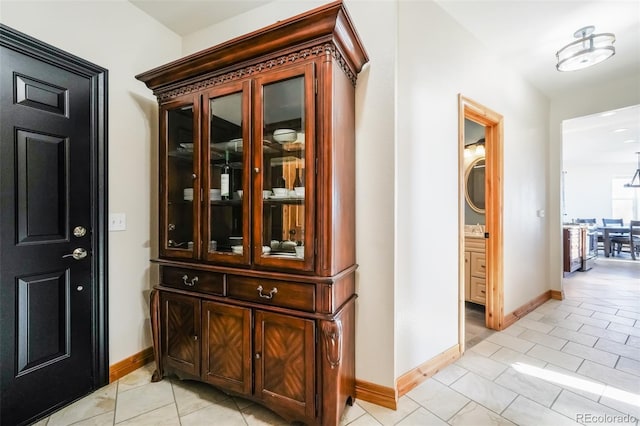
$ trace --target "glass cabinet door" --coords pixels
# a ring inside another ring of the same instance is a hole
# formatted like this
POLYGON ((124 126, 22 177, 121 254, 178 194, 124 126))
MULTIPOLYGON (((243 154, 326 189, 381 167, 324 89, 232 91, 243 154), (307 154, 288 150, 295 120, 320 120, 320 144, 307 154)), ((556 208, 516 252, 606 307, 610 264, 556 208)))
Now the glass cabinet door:
POLYGON ((315 167, 314 136, 314 111, 313 64, 272 73, 257 79, 256 102, 254 110, 258 116, 255 120, 257 129, 255 139, 256 145, 254 161, 258 172, 254 193, 254 218, 255 234, 254 257, 257 264, 305 270, 311 270, 313 266, 313 211, 315 167))
POLYGON ((161 254, 171 257, 197 257, 199 212, 198 206, 200 201, 199 181, 199 152, 198 148, 199 132, 199 115, 197 98, 186 97, 161 107, 161 135, 163 142, 161 146, 161 187, 161 240, 164 244, 160 248, 161 254))
POLYGON ((250 191, 250 171, 251 149, 249 129, 250 83, 246 82, 226 85, 210 91, 203 107, 203 115, 208 122, 203 137, 204 164, 207 169, 207 176, 204 187, 206 240, 203 247, 207 260, 236 264, 240 263, 249 264, 251 256, 249 209, 250 191))

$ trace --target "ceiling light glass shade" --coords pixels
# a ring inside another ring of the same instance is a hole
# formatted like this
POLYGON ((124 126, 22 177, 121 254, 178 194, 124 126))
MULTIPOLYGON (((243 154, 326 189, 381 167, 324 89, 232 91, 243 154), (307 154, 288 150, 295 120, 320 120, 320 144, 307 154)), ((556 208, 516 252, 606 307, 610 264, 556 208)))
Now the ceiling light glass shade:
POLYGON ((576 31, 574 35, 578 40, 565 46, 556 53, 558 71, 573 71, 586 68, 602 62, 615 54, 615 49, 613 45, 615 41, 615 35, 611 33, 593 34, 595 27, 591 26, 587 26, 576 31))
POLYGON ((475 154, 479 156, 481 156, 485 155, 485 149, 484 145, 477 145, 475 150, 475 154))

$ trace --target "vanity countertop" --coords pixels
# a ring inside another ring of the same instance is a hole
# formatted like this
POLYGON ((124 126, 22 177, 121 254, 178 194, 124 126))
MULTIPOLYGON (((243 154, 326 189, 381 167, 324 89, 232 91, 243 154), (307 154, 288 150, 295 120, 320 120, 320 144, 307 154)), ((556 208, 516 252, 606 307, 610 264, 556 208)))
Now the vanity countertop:
POLYGON ((486 230, 484 225, 479 224, 475 225, 471 225, 465 224, 464 229, 464 234, 465 238, 484 238, 484 234, 486 230))

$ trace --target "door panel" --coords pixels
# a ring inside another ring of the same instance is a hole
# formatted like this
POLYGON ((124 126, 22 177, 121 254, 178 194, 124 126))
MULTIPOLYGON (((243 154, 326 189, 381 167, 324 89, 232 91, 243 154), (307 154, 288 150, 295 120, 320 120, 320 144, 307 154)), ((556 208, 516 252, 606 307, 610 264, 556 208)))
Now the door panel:
POLYGON ((200 346, 199 342, 200 328, 200 300, 193 297, 161 293, 161 320, 163 324, 162 348, 165 361, 167 367, 173 367, 194 376, 198 377, 200 368, 200 346))
POLYGON ((54 137, 31 131, 17 130, 16 137, 17 216, 18 244, 27 243, 64 241, 68 238, 67 221, 69 215, 67 199, 69 190, 66 171, 69 165, 67 161, 69 140, 63 137, 54 137), (43 210, 49 214, 43 215, 43 210))
POLYGON ((203 147, 203 172, 205 172, 204 193, 204 234, 209 235, 204 246, 206 260, 220 263, 249 265, 251 257, 250 246, 252 248, 250 230, 247 225, 250 221, 250 204, 249 183, 251 176, 250 166, 252 145, 250 139, 250 82, 246 81, 227 84, 213 88, 205 95, 203 103, 203 117, 207 117, 204 124, 203 140, 208 142, 203 147), (224 175, 228 176, 226 180, 229 193, 226 197, 220 192, 224 175))
POLYGON ((258 76, 254 82, 254 147, 253 162, 254 170, 253 211, 253 257, 256 265, 304 271, 310 271, 314 269, 315 219, 313 205, 315 201, 315 164, 316 160, 315 143, 315 74, 313 62, 258 76))
POLYGON ((202 305, 202 340, 203 379, 212 384, 241 393, 249 395, 252 387, 251 374, 252 355, 251 350, 251 309, 206 301, 202 305))
POLYGON ((161 178, 161 203, 160 232, 162 244, 160 248, 162 256, 182 258, 199 258, 199 226, 201 194, 200 190, 199 141, 200 115, 198 97, 191 95, 187 95, 162 106, 160 113, 165 118, 161 120, 161 161, 160 170, 166 171, 161 178))
POLYGON ((98 369, 96 344, 106 351, 106 343, 97 341, 106 336, 96 323, 104 320, 104 300, 97 297, 105 288, 96 284, 95 272, 103 273, 104 262, 97 272, 93 255, 103 253, 102 231, 96 222, 98 193, 91 186, 98 183, 96 125, 103 122, 97 100, 95 75, 78 73, 73 67, 80 65, 54 66, 60 58, 40 61, 35 54, 25 55, 8 40, 7 27, 0 27, 2 34, 0 53, 0 190, 2 202, 0 212, 0 381, 2 391, 0 424, 26 423, 93 390, 99 384, 105 384, 107 377, 106 352, 97 356, 102 360, 98 369), (80 225, 88 231, 78 238, 69 231, 80 225), (81 248, 86 255, 74 257, 70 254, 81 248))
POLYGON ((18 308, 17 375, 20 376, 42 367, 70 356, 70 350, 71 344, 69 332, 70 323, 69 296, 69 284, 70 272, 64 271, 18 278, 18 295, 17 302, 18 308))
POLYGON ((269 401, 277 401, 277 404, 297 415, 312 418, 315 414, 315 386, 314 382, 315 372, 315 329, 314 322, 310 320, 262 311, 255 311, 255 359, 255 396, 263 399, 268 407, 269 401))

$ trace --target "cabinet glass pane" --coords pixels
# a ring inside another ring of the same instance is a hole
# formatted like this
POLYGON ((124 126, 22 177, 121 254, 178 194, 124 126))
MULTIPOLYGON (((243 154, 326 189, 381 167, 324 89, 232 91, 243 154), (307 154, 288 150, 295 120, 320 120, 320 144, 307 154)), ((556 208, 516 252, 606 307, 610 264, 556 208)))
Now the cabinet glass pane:
POLYGON ((300 260, 304 259, 305 211, 305 120, 304 77, 301 76, 263 86, 263 112, 264 122, 262 148, 264 174, 263 175, 263 256, 279 256, 300 260))
POLYGON ((209 223, 211 236, 208 246, 209 252, 228 252, 234 255, 243 255, 243 249, 243 177, 243 171, 245 167, 243 156, 242 92, 210 99, 210 170, 210 186, 209 191, 210 213, 209 223))
POLYGON ((193 105, 167 110, 167 141, 168 145, 167 172, 167 181, 168 185, 167 192, 168 213, 167 222, 167 236, 166 247, 193 251, 194 244, 193 232, 194 208, 193 204, 194 196, 193 180, 194 166, 193 114, 193 105))

